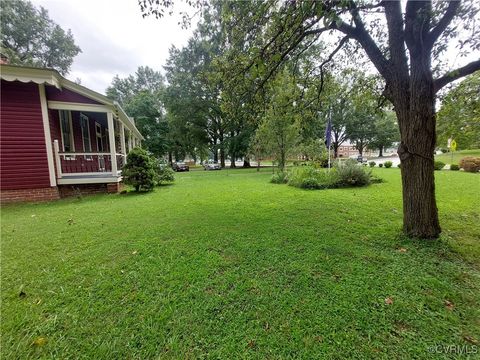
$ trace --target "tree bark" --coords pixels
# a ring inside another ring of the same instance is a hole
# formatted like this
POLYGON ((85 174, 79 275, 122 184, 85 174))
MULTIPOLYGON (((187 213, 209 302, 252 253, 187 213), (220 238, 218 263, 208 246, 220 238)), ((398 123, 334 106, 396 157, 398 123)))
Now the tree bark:
POLYGON ((434 165, 434 151, 436 138, 435 127, 435 101, 433 80, 429 68, 420 62, 412 61, 410 85, 408 92, 410 96, 398 92, 394 98, 395 108, 400 127, 401 141, 398 151, 401 162, 402 185, 403 191, 403 229, 406 236, 428 239, 438 237, 441 231, 439 222, 435 196, 434 165))
POLYGON ((249 157, 244 157, 243 168, 250 168, 251 166, 249 157))
POLYGON ((379 153, 378 157, 383 157, 383 146, 380 146, 379 149, 379 153))

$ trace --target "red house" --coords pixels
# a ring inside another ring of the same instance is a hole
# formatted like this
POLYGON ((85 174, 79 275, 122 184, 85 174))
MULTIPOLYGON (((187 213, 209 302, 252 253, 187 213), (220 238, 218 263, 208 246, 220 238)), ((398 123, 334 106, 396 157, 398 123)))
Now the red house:
POLYGON ((30 200, 50 200, 74 194, 102 192, 118 192, 122 180, 121 169, 128 151, 134 147, 139 146, 143 137, 137 129, 134 122, 116 102, 96 92, 68 80, 54 70, 4 65, 0 65, 1 86, 0 121, 0 194, 2 202, 10 202, 30 200))

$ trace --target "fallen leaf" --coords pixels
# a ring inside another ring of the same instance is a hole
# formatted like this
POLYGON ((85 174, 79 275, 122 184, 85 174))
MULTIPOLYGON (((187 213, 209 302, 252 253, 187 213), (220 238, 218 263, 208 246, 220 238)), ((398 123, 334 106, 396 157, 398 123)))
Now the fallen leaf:
POLYGON ((19 292, 19 297, 22 298, 26 297, 27 294, 22 290, 19 292))
POLYGON ((138 252, 136 250, 132 252, 132 255, 136 255, 138 252))
POLYGON ((405 248, 400 248, 399 247, 398 252, 402 253, 406 253, 407 251, 407 249, 405 248))
POLYGON ((33 218, 37 216, 34 214, 30 216, 33 218))
POLYGON ((265 322, 264 325, 264 330, 267 331, 270 329, 270 326, 268 322, 265 322))
POLYGON ((444 301, 445 306, 448 310, 453 311, 454 307, 454 304, 451 302, 447 300, 444 301))
POLYGON ((42 336, 39 337, 38 337, 33 341, 32 345, 35 346, 43 346, 47 343, 48 339, 42 336))
POLYGON ((391 297, 387 297, 386 299, 385 297, 385 301, 384 299, 386 305, 392 305, 393 303, 393 299, 391 297))
POLYGON ((71 218, 69 219, 68 219, 67 223, 70 225, 74 224, 74 220, 71 218))
POLYGON ((257 345, 256 344, 255 340, 250 340, 247 345, 248 348, 253 348, 257 345))
POLYGON ((466 341, 472 344, 477 345, 478 343, 478 341, 474 338, 473 337, 468 335, 464 335, 463 337, 465 341, 466 341))

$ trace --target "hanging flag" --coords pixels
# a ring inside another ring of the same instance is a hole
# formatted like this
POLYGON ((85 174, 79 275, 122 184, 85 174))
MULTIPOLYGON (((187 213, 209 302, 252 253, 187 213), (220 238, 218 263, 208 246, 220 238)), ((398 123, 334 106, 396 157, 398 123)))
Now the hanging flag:
POLYGON ((331 120, 331 116, 329 116, 329 118, 326 129, 325 134, 325 139, 326 137, 325 144, 328 150, 329 148, 330 150, 331 140, 331 135, 332 127, 331 120))

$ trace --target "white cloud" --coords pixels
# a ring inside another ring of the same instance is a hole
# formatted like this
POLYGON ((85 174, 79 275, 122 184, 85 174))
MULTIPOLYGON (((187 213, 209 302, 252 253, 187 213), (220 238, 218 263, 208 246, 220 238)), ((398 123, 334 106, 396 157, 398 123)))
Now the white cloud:
POLYGON ((157 70, 161 70, 168 57, 168 49, 173 45, 180 47, 184 46, 192 33, 194 24, 190 29, 184 30, 177 24, 178 20, 174 17, 168 17, 158 20, 153 17, 142 18, 137 0, 43 0, 33 0, 34 5, 45 7, 49 12, 50 18, 65 29, 71 29, 77 44, 83 51, 74 60, 70 73, 67 77, 72 80, 80 78, 83 85, 103 94, 115 74, 124 77, 135 72, 138 66, 147 65, 157 70))

